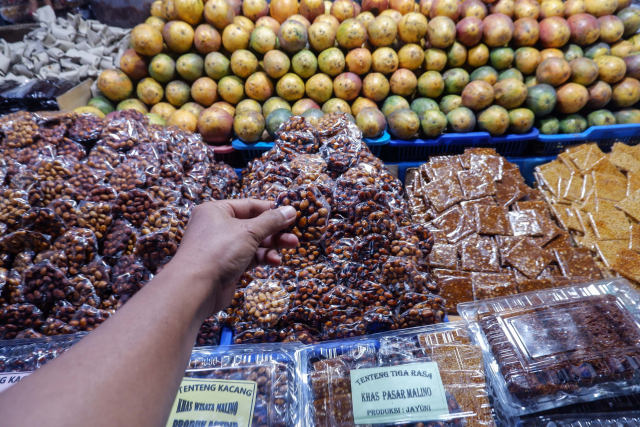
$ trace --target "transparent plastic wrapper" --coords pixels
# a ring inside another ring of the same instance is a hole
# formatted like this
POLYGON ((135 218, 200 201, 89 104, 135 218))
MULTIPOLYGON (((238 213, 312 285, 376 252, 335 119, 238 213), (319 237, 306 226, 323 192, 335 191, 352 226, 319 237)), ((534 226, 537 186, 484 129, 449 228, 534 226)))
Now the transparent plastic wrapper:
POLYGON ((131 223, 124 219, 116 219, 106 235, 102 245, 102 252, 103 256, 111 258, 116 258, 122 255, 128 255, 132 254, 135 248, 139 232, 131 223))
POLYGON ((23 215, 29 210, 30 206, 27 192, 23 191, 10 189, 5 187, 5 188, 0 189, 0 221, 5 224, 9 230, 15 230, 20 224, 23 215))
POLYGON ((76 113, 72 112, 48 112, 44 111, 35 114, 34 118, 39 128, 39 134, 43 140, 52 144, 57 145, 63 138, 72 123, 77 117, 76 113))
POLYGON ((220 344, 220 339, 222 327, 221 316, 226 317, 226 313, 222 312, 217 314, 206 319, 201 326, 196 339, 196 346, 211 346, 220 344))
POLYGON ((39 176, 33 170, 26 169, 13 176, 13 177, 9 183, 9 188, 16 190, 20 190, 30 192, 34 187, 38 185, 39 180, 39 176))
POLYGON ((381 209, 381 206, 372 201, 367 201, 354 206, 351 216, 353 219, 353 232, 357 237, 367 235, 372 233, 382 235, 389 239, 393 239, 398 228, 398 224, 388 210, 381 209))
POLYGON ((56 267, 48 261, 42 261, 26 269, 24 273, 22 293, 27 302, 35 305, 40 309, 48 311, 57 301, 61 300, 68 299, 74 290, 73 284, 66 276, 64 272, 56 267))
POLYGON ((32 208, 26 212, 22 219, 22 228, 26 230, 32 231, 48 235, 55 239, 67 230, 67 226, 57 214, 50 208, 32 208))
POLYGON ((98 255, 98 240, 92 230, 82 228, 71 228, 53 243, 53 249, 62 251, 67 255, 68 261, 68 270, 69 274, 73 275, 77 274, 82 267, 92 261, 98 255))
POLYGON ((52 360, 68 351, 73 345, 81 340, 87 334, 77 334, 71 336, 34 338, 24 339, 16 339, 8 341, 0 341, 0 373, 23 372, 29 372, 37 370, 52 360))
POLYGON ((70 278, 72 290, 66 298, 70 302, 74 305, 79 307, 85 304, 92 307, 99 307, 101 300, 96 291, 91 281, 87 278, 81 275, 77 275, 70 278))
POLYGON ((299 342, 307 345, 319 342, 320 338, 320 332, 304 324, 295 323, 286 327, 279 331, 278 341, 283 342, 299 342))
POLYGON ((109 123, 105 125, 102 131, 100 143, 105 145, 117 151, 126 152, 133 148, 137 145, 142 143, 149 142, 149 134, 144 126, 148 124, 147 117, 133 110, 123 110, 118 113, 125 111, 139 114, 139 116, 130 118, 122 117, 115 117, 109 123))
POLYGON ((326 171, 327 165, 326 163, 319 154, 300 154, 292 159, 289 163, 290 167, 299 174, 319 175, 324 173, 326 171))
POLYGON ((37 174, 41 181, 47 181, 66 180, 73 174, 73 162, 67 158, 58 156, 53 158, 47 157, 30 165, 30 169, 37 174))
POLYGON ((85 304, 78 308, 73 318, 69 323, 70 326, 82 332, 91 332, 110 317, 113 313, 113 311, 99 309, 85 304))
POLYGON ((178 244, 174 234, 166 227, 150 233, 142 235, 137 239, 136 246, 134 253, 141 261, 144 266, 151 272, 155 272, 158 265, 167 257, 172 257, 177 252, 178 244))
POLYGON ((69 128, 68 135, 74 141, 81 143, 87 143, 93 141, 98 140, 105 125, 105 120, 90 114, 81 114, 76 119, 73 125, 69 128))
POLYGON ((3 339, 15 339, 18 333, 26 329, 30 329, 39 330, 44 321, 42 311, 33 304, 15 304, 4 307, 0 309, 0 336, 3 339))
POLYGON ((229 319, 229 323, 236 333, 255 328, 271 329, 275 329, 278 323, 286 311, 289 304, 289 293, 279 282, 268 279, 265 280, 257 279, 243 289, 243 297, 239 307, 235 312, 233 316, 229 319))
POLYGON ((323 313, 322 328, 322 334, 323 340, 330 340, 350 338, 366 334, 367 329, 362 310, 357 308, 347 308, 345 309, 335 309, 329 310, 323 313))
POLYGON ((37 253, 48 250, 51 246, 51 241, 50 236, 36 232, 20 229, 20 230, 7 234, 0 238, 0 252, 12 254, 17 254, 21 252, 30 251, 37 253))
POLYGON ((182 226, 183 222, 179 219, 180 215, 180 208, 175 208, 169 207, 167 208, 163 208, 153 212, 143 222, 140 229, 142 236, 146 236, 152 233, 164 230, 168 230, 170 239, 174 240, 179 244, 184 234, 184 230, 182 226))
POLYGON ((90 152, 85 161, 88 166, 96 170, 100 170, 106 172, 111 172, 125 160, 124 155, 103 144, 97 143, 90 152))
POLYGON ((17 334, 16 339, 28 339, 41 338, 45 336, 42 333, 34 331, 34 330, 30 328, 24 330, 17 334))
POLYGON ((119 193, 113 208, 114 212, 120 215, 136 227, 140 227, 148 216, 159 208, 159 204, 152 197, 147 191, 139 189, 131 189, 131 190, 119 193))
POLYGON ((76 195, 76 192, 73 186, 66 180, 55 180, 53 181, 39 181, 28 190, 29 194, 29 202, 31 206, 38 207, 43 207, 48 205, 56 199, 74 199, 76 195))
POLYGON ((495 401, 505 413, 517 416, 576 403, 639 392, 638 372, 640 365, 640 324, 637 312, 640 295, 623 279, 612 279, 553 289, 543 290, 482 301, 459 304, 458 310, 481 345, 488 368, 488 374, 496 396, 495 401))
POLYGON ((328 169, 334 174, 339 174, 343 173, 350 168, 357 165, 360 153, 364 144, 361 140, 345 135, 339 135, 329 138, 323 139, 320 152, 327 163, 328 169))
POLYGON ((126 255, 119 258, 111 273, 112 280, 111 284, 113 294, 119 298, 124 297, 125 301, 145 285, 154 276, 132 255, 126 255))
POLYGON ((76 218, 77 227, 86 228, 94 232, 97 239, 102 240, 105 236, 113 221, 112 209, 111 205, 107 202, 82 201, 75 210, 77 219, 76 218))
POLYGON ((411 426, 494 426, 484 375, 482 352, 469 338, 462 322, 457 322, 402 331, 390 331, 342 341, 316 344, 305 347, 301 353, 303 378, 304 417, 308 426, 339 426, 346 427, 358 425, 411 426))
POLYGON ((87 156, 87 153, 84 147, 80 144, 70 139, 65 137, 61 141, 56 148, 57 155, 77 160, 81 160, 87 156))
POLYGON ((281 249, 280 253, 282 265, 286 267, 290 267, 294 269, 302 269, 319 262, 322 262, 322 252, 320 247, 313 243, 301 243, 298 247, 291 249, 281 249))
POLYGON ((33 114, 25 111, 21 111, 4 117, 4 119, 0 124, 0 129, 4 135, 4 145, 8 148, 22 148, 30 146, 34 143, 35 138, 39 137, 39 128, 35 122, 33 114))
MULTIPOLYGON (((326 263, 316 263, 296 272, 292 272, 293 276, 297 274, 297 279, 298 283, 307 279, 315 279, 319 280, 327 286, 331 287, 338 284, 338 280, 339 269, 337 265, 328 262, 326 263)), ((280 271, 284 268, 280 267, 276 269, 275 268, 272 277, 277 278, 280 280, 291 280, 294 278, 289 275, 289 271, 280 271)))
POLYGON ((313 126, 306 122, 305 118, 299 116, 295 116, 281 124, 276 134, 275 149, 279 156, 285 160, 290 161, 301 154, 317 154, 320 148, 320 145, 316 138, 314 131, 313 126))
POLYGON ((42 327, 42 332, 45 336, 49 337, 74 334, 78 333, 77 328, 71 326, 66 322, 59 319, 49 317, 45 321, 42 327))
POLYGON ((149 186, 146 190, 157 203, 159 207, 165 207, 176 206, 182 203, 182 199, 181 201, 182 195, 180 189, 172 189, 171 187, 157 186, 149 186))
POLYGON ((73 166, 73 175, 66 181, 75 189, 75 196, 78 201, 84 200, 93 189, 100 185, 105 183, 105 171, 100 169, 95 169, 89 166, 87 162, 76 162, 73 166))
POLYGON ((443 322, 446 311, 444 307, 444 301, 442 297, 431 294, 425 294, 410 292, 401 296, 398 308, 397 323, 399 328, 409 328, 443 322))
MULTIPOLYGON (((247 387, 255 387, 253 413, 253 417, 249 424, 252 427, 293 427, 301 424, 301 393, 299 379, 300 366, 298 352, 303 346, 298 343, 247 345, 228 347, 197 348, 193 350, 188 368, 185 374, 185 380, 248 381, 247 387)), ((251 414, 248 407, 238 407, 238 414, 251 414)))
POLYGON ((109 174, 109 184, 118 192, 130 191, 138 188, 142 188, 145 186, 146 178, 144 166, 141 162, 133 159, 128 159, 116 167, 109 174))
POLYGON ((169 159, 165 159, 161 164, 148 167, 145 171, 146 175, 146 185, 151 186, 159 185, 162 186, 179 186, 183 183, 184 173, 182 165, 179 161, 169 159))

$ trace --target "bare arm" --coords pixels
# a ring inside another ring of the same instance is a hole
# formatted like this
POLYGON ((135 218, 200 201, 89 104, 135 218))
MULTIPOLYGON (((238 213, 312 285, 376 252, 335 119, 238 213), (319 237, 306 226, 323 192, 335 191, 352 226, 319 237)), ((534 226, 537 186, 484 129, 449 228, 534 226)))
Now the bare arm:
POLYGON ((245 200, 206 203, 195 209, 178 252, 167 267, 106 322, 66 353, 0 395, 0 410, 3 426, 10 427, 42 426, 164 426, 188 361, 199 328, 204 319, 228 305, 234 292, 234 284, 244 271, 260 263, 278 265, 279 257, 273 247, 289 248, 298 245, 295 236, 274 234, 285 228, 295 216, 293 208, 270 211, 271 203, 245 200))

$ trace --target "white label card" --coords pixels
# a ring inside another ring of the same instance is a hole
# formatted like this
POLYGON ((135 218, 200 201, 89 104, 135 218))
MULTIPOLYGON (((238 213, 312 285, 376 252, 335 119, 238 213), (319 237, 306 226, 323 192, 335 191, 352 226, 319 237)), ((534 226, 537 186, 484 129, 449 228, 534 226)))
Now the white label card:
POLYGON ((354 421, 356 425, 361 424, 377 424, 430 421, 446 418, 449 413, 444 389, 436 362, 426 362, 388 367, 360 369, 350 371, 354 421))
POLYGON ((33 372, 10 372, 6 373, 0 373, 0 393, 1 393, 31 374, 33 372))

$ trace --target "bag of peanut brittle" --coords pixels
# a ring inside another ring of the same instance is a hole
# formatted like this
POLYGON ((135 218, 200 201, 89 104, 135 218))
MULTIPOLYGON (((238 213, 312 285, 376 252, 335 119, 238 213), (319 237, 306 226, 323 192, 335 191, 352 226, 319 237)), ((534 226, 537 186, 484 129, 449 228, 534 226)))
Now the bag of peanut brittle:
POLYGON ((485 380, 482 351, 473 341, 462 322, 455 322, 397 331, 391 331, 343 341, 326 342, 305 347, 301 354, 304 419, 307 426, 351 427, 357 425, 396 426, 494 426, 485 380))

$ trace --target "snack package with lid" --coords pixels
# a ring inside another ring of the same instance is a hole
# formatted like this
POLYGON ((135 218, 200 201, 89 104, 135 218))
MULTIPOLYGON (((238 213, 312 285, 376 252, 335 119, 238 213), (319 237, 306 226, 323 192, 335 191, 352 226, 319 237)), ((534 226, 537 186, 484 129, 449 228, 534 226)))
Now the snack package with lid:
POLYGON ((462 321, 398 331, 385 332, 340 342, 322 343, 305 347, 301 353, 303 380, 304 417, 307 426, 338 426, 345 427, 358 425, 387 426, 494 426, 485 376, 481 349, 474 343, 462 321))
POLYGON ((181 413, 175 411, 179 399, 189 400, 190 390, 195 390, 186 386, 201 384, 215 385, 212 393, 200 394, 203 403, 215 403, 233 401, 238 402, 231 412, 213 411, 199 414, 200 417, 208 417, 207 421, 231 421, 254 427, 292 427, 302 425, 301 415, 302 405, 300 379, 299 351, 303 347, 298 343, 240 345, 229 347, 203 347, 193 350, 191 359, 168 422, 170 426, 173 419, 184 419, 181 413), (242 396, 232 390, 246 389, 242 396))
POLYGON ((541 290, 469 303, 460 304, 457 309, 481 346, 488 369, 487 374, 496 395, 495 401, 505 413, 518 416, 555 408, 575 403, 640 392, 640 317, 638 310, 640 296, 625 279, 611 279, 553 289, 541 290))

